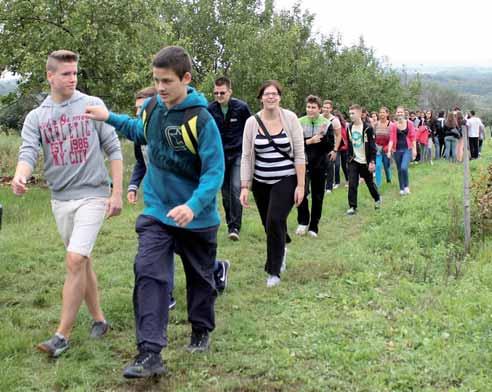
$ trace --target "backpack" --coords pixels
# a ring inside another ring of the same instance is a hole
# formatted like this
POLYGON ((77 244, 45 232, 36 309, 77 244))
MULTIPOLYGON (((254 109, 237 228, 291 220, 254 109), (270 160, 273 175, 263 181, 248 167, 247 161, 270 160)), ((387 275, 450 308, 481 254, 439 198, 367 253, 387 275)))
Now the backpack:
MULTIPOLYGON (((184 113, 183 124, 180 126, 183 140, 187 148, 193 155, 197 155, 199 160, 198 149, 198 133, 197 122, 199 114, 203 108, 199 106, 194 106, 186 109, 184 113)), ((142 115, 142 119, 144 126, 144 136, 147 140, 147 130, 149 121, 157 103, 157 96, 154 95, 144 109, 142 115)))

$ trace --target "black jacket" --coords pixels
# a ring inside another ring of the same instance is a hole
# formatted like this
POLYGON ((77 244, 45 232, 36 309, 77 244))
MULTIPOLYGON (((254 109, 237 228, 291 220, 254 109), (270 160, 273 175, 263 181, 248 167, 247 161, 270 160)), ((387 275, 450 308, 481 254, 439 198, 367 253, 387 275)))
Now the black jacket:
MULTIPOLYGON (((364 141, 366 160, 367 163, 375 162, 377 148, 376 147, 374 135, 374 131, 372 127, 369 123, 364 123, 363 126, 362 137, 364 141)), ((348 145, 348 162, 352 161, 355 157, 352 141, 352 128, 353 124, 352 123, 348 125, 347 133, 348 145)))
POLYGON ((251 111, 246 103, 236 98, 231 98, 229 101, 228 111, 226 114, 225 119, 219 103, 215 101, 208 105, 208 110, 214 119, 220 132, 226 160, 227 159, 233 159, 242 154, 242 142, 245 123, 247 119, 251 116, 251 111))

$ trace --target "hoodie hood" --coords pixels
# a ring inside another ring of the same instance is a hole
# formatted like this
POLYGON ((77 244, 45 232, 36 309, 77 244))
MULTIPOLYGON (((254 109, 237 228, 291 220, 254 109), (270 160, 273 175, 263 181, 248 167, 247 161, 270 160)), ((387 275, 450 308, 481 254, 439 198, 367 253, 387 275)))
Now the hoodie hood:
POLYGON ((67 100, 60 103, 58 103, 54 102, 50 94, 45 99, 41 104, 40 107, 45 108, 59 107, 63 107, 77 103, 82 100, 83 100, 86 95, 77 90, 75 90, 73 95, 67 100))

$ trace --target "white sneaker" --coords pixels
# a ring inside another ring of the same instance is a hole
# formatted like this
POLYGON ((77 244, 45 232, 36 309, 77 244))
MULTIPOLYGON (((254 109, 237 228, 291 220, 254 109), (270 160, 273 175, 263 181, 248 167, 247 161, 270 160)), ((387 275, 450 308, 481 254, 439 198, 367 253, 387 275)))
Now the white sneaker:
POLYGON ((335 189, 339 188, 339 184, 334 184, 333 189, 335 189))
POLYGON ((406 194, 404 190, 400 190, 400 195, 403 196, 406 194))
POLYGON ((287 252, 288 250, 286 246, 285 249, 284 254, 281 267, 280 272, 282 273, 286 271, 286 262, 287 252))
POLYGON ((309 230, 308 233, 307 233, 309 237, 316 238, 318 237, 318 234, 315 232, 311 230, 309 230))
POLYGON ((296 235, 303 236, 306 234, 308 227, 307 225, 298 225, 298 226, 295 232, 296 235))
POLYGON ((277 276, 273 275, 269 275, 267 279, 267 287, 273 287, 280 284, 280 278, 277 276))
POLYGON ((405 194, 408 195, 411 193, 409 187, 405 187, 404 190, 405 194))
POLYGON ((346 211, 347 216, 348 215, 355 215, 356 213, 356 209, 352 207, 350 208, 346 211))
POLYGON ((326 194, 331 194, 332 192, 332 190, 328 189, 326 189, 326 194))

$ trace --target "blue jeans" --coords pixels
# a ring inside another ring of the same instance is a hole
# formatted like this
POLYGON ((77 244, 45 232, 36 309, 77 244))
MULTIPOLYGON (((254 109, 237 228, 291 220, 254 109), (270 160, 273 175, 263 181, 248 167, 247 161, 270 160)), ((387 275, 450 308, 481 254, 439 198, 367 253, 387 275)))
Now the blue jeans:
POLYGON ((386 178, 387 182, 391 182, 392 177, 391 168, 391 161, 383 151, 378 147, 376 158, 376 166, 375 170, 376 180, 376 184, 378 188, 381 188, 382 182, 382 169, 384 168, 386 178))
POLYGON ((457 139, 453 136, 446 136, 445 139, 445 156, 447 160, 456 161, 457 157, 456 155, 456 151, 458 139, 457 139))
POLYGON ((435 154, 434 159, 436 160, 440 159, 440 142, 438 137, 434 137, 433 139, 435 150, 435 154))
POLYGON ((405 188, 409 186, 409 177, 408 170, 410 162, 412 157, 412 152, 410 148, 405 150, 398 150, 394 153, 394 157, 398 172, 398 177, 400 189, 402 192, 405 188))
POLYGON ((240 171, 241 157, 240 155, 232 159, 226 159, 225 166, 224 179, 222 189, 222 200, 229 232, 236 229, 239 232, 241 228, 242 214, 242 207, 239 200, 240 192, 240 171))

